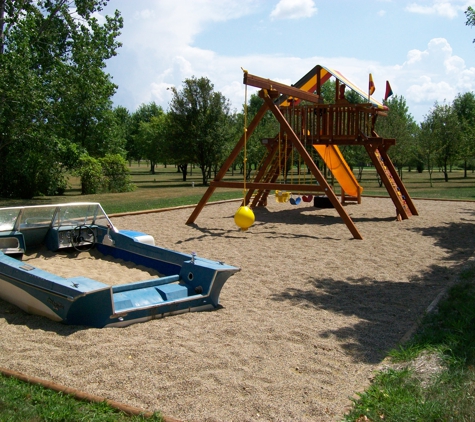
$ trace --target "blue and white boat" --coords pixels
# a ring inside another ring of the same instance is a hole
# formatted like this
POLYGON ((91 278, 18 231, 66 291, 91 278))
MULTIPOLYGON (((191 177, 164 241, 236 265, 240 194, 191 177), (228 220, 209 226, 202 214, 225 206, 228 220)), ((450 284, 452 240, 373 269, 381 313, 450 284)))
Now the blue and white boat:
POLYGON ((0 208, 0 298, 19 307, 28 313, 41 315, 53 320, 69 324, 97 327, 120 327, 161 317, 185 312, 211 310, 219 307, 219 295, 224 284, 239 268, 222 263, 156 246, 153 237, 143 233, 116 229, 99 203, 69 203, 65 204, 0 208), (108 256, 149 268, 160 275, 149 280, 109 285, 80 274, 70 278, 65 278, 21 261, 26 250, 41 250, 45 248, 55 253, 95 249, 103 256, 108 256))

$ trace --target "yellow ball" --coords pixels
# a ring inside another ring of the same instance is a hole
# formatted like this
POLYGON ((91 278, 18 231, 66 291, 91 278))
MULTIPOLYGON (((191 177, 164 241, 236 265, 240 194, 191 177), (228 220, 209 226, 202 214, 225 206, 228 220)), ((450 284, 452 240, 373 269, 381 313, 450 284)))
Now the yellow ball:
POLYGON ((250 227, 251 227, 255 220, 255 217, 253 211, 247 206, 241 206, 237 211, 234 216, 234 220, 236 225, 244 231, 245 231, 250 227))

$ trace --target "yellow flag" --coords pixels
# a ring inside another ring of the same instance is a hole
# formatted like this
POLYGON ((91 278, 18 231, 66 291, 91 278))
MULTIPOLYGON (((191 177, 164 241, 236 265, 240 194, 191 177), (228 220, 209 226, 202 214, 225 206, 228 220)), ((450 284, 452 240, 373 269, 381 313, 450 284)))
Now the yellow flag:
POLYGON ((372 75, 370 72, 369 77, 369 95, 372 95, 374 93, 375 89, 375 87, 372 75))

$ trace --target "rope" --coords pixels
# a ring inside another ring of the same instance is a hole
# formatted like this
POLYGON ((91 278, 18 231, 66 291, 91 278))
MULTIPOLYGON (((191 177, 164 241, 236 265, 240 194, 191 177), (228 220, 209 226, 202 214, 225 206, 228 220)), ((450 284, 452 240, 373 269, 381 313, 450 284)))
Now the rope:
MULTIPOLYGON (((243 188, 243 205, 246 206, 246 195, 247 189, 246 190, 247 169, 247 116, 248 112, 247 101, 247 91, 248 87, 246 83, 245 86, 245 91, 244 114, 244 148, 243 169, 244 173, 243 188)), ((247 73, 247 71, 243 69, 242 69, 244 73, 247 73)))

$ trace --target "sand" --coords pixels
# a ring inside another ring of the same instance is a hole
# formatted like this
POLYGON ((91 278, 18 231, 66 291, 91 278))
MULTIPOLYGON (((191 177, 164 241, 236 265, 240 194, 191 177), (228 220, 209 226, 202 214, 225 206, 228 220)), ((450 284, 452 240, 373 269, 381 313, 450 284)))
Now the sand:
MULTIPOLYGON (((401 222, 395 221, 395 211, 390 199, 363 198, 363 204, 345 206, 365 240, 355 240, 334 210, 319 210, 307 204, 296 206, 269 201, 268 209, 255 210, 256 222, 247 232, 239 232, 232 219, 239 205, 234 202, 206 207, 191 227, 185 224, 192 209, 111 218, 118 228, 140 230, 153 235, 158 245, 235 265, 241 268, 224 286, 221 296, 222 309, 210 312, 184 314, 122 328, 93 329, 59 324, 36 316, 29 315, 0 300, 0 366, 147 410, 155 410, 184 421, 340 421, 356 392, 364 389, 390 349, 398 345, 437 296, 455 280, 455 274, 472 256, 475 245, 475 203, 457 202, 415 201, 420 215, 401 222)), ((126 265, 110 270, 115 278, 121 277, 126 265)), ((90 275, 91 259, 82 259, 86 264, 83 275, 90 275)))

